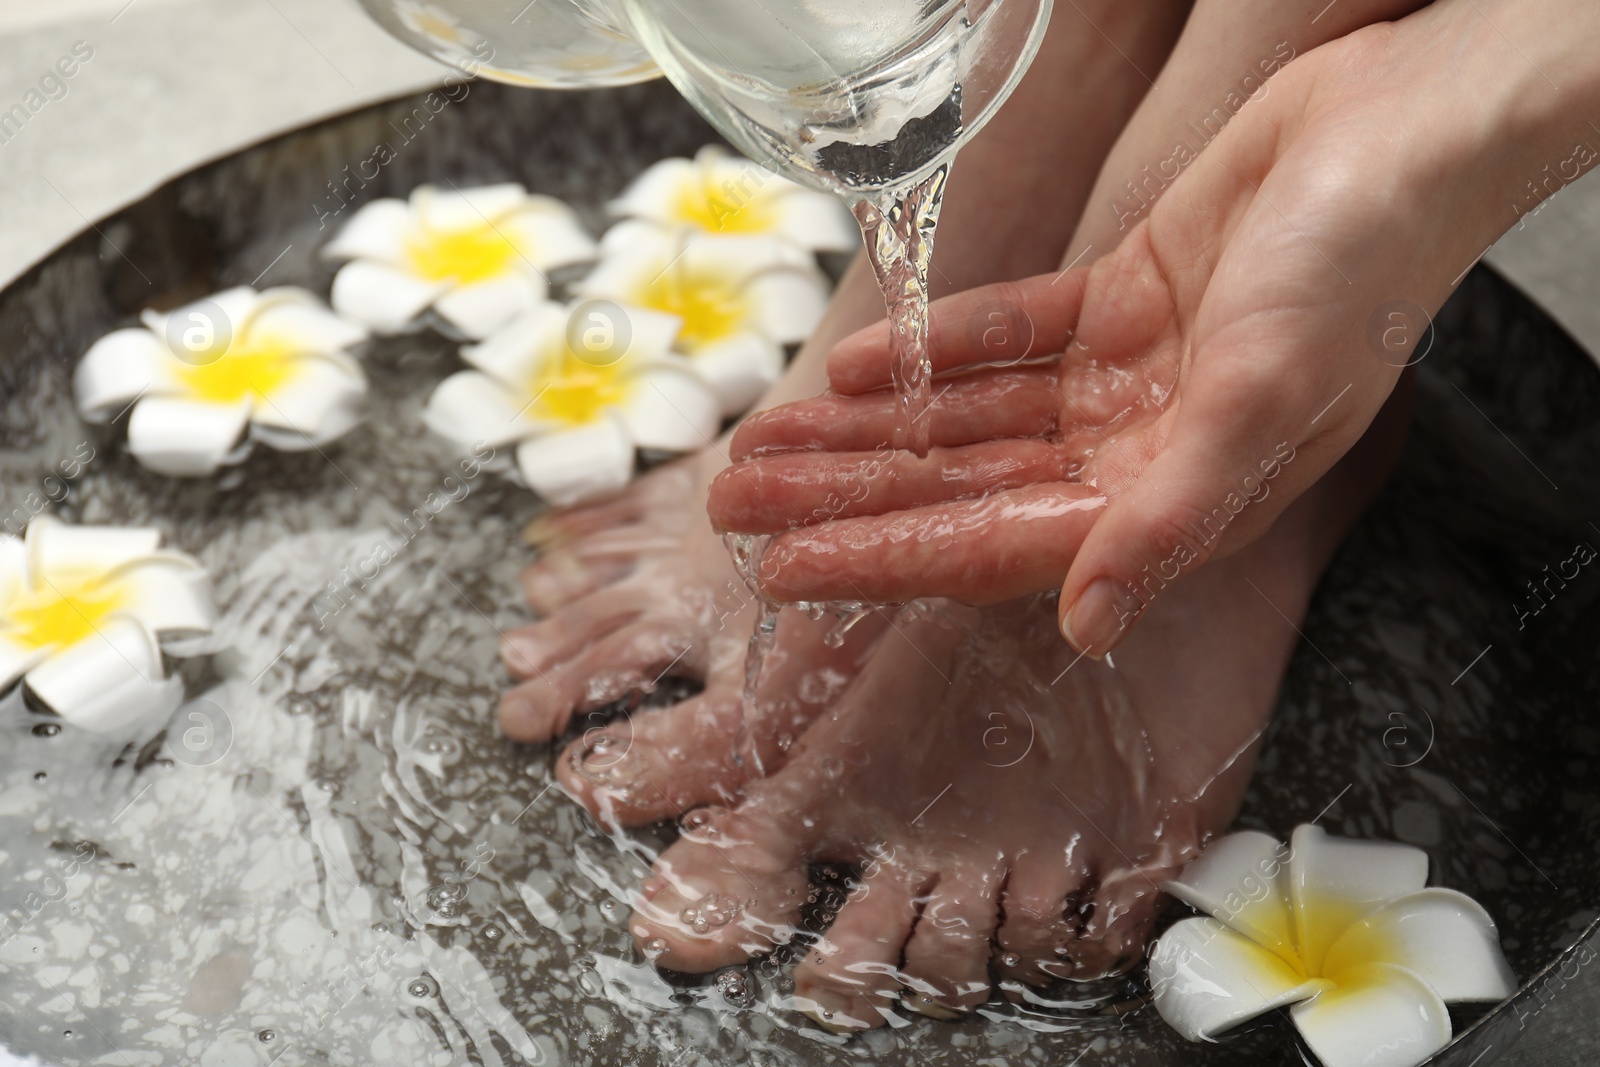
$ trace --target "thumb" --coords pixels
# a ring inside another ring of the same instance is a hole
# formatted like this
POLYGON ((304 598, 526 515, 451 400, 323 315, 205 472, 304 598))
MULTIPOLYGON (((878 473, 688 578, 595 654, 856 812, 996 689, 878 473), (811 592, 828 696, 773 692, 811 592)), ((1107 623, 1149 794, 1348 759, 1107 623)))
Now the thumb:
POLYGON ((1314 483, 1337 452, 1319 439, 1305 445, 1301 436, 1285 429, 1278 418, 1238 419, 1238 413, 1220 423, 1193 410, 1176 413, 1168 439, 1152 461, 1109 505, 1089 532, 1064 581, 1059 607, 1062 634, 1075 649, 1099 659, 1119 645, 1147 608, 1174 583, 1216 555, 1235 550, 1260 535, 1302 490, 1314 483))

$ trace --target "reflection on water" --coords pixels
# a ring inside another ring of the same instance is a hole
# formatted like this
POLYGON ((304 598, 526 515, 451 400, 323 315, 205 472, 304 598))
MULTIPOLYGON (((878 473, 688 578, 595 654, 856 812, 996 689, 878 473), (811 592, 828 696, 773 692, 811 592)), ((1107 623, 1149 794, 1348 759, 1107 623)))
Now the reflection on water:
MULTIPOLYGON (((374 346, 372 422, 325 456, 262 453, 219 482, 175 483, 149 476, 104 442, 58 511, 75 522, 155 523, 214 573, 225 619, 184 675, 190 697, 222 711, 231 736, 215 760, 178 759, 171 743, 116 753, 27 709, 15 692, 0 707, 0 1037, 61 1064, 762 1064, 1009 1064, 1284 1062, 1289 1028, 1270 1020, 1212 1049, 1181 1045, 1127 985, 1089 995, 1070 988, 991 1004, 961 1024, 918 1021, 848 1040, 821 1033, 784 1008, 786 966, 774 959, 700 978, 662 974, 634 952, 625 926, 630 892, 673 830, 609 839, 551 784, 549 749, 510 746, 494 734, 498 633, 526 619, 514 579, 526 555, 517 537, 537 506, 491 473, 444 483, 454 459, 418 429, 420 401, 455 365, 444 343, 422 337, 374 346)), ((1546 337, 1509 314, 1494 282, 1478 276, 1423 370, 1420 428, 1402 472, 1341 555, 1317 599, 1241 822, 1279 834, 1316 816, 1330 832, 1406 840, 1431 852, 1438 882, 1474 893, 1500 921, 1509 958, 1526 977, 1592 918, 1598 880, 1582 829, 1596 816, 1593 628, 1578 625, 1600 592, 1579 579, 1518 631, 1525 581, 1596 533, 1564 508, 1593 497, 1597 376, 1582 363, 1553 361, 1546 337), (1563 488, 1557 495, 1484 419, 1487 413, 1563 488)), ((42 478, 82 440, 65 396, 68 368, 57 364, 14 375, 0 479, 9 488, 42 478)), ((843 900, 850 871, 813 870, 815 926, 843 900)), ((82 278, 86 260, 59 275, 64 294, 82 278)))

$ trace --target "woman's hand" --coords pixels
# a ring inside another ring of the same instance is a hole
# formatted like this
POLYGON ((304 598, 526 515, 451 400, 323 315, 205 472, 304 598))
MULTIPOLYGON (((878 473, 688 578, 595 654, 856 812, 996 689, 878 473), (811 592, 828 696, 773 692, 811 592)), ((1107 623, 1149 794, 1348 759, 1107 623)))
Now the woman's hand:
POLYGON ((833 395, 752 417, 733 440, 737 462, 713 488, 712 518, 722 529, 777 534, 761 565, 768 592, 783 599, 901 600, 933 594, 987 603, 1062 583, 1062 631, 1077 648, 1099 656, 1114 648, 1145 606, 1184 573, 1251 540, 1359 439, 1426 332, 1427 320, 1484 250, 1514 221, 1529 178, 1569 156, 1587 128, 1574 103, 1595 100, 1595 59, 1571 43, 1600 28, 1600 9, 1572 0, 1551 7, 1519 2, 1514 43, 1469 0, 1442 0, 1398 23, 1367 28, 1309 53, 1277 76, 1204 151, 1112 255, 1085 270, 962 294, 937 304, 932 334, 935 369, 946 374, 930 417, 936 448, 924 459, 886 449, 895 428, 883 329, 843 341, 829 360, 833 395), (1057 367, 972 368, 994 361, 997 335, 1029 355, 1063 352, 1057 367))

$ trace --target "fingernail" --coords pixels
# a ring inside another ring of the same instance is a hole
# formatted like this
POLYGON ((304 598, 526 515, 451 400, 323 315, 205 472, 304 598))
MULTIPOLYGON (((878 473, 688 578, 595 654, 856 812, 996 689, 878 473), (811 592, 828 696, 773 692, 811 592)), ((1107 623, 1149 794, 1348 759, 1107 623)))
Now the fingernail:
POLYGON ((1062 623, 1063 636, 1078 651, 1097 659, 1102 658, 1119 644, 1144 605, 1130 584, 1107 577, 1093 580, 1067 612, 1062 623))

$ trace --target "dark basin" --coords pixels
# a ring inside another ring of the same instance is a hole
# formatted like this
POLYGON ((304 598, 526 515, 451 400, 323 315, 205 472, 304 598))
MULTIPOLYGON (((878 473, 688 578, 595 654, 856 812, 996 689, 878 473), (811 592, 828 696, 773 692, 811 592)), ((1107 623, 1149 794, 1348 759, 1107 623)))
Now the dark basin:
MULTIPOLYGON (((211 652, 183 666, 190 694, 220 711, 233 733, 225 755, 205 767, 172 761, 159 744, 120 753, 50 724, 14 691, 0 703, 0 911, 25 912, 0 949, 0 1039, 54 1063, 560 1063, 1213 1064, 1297 1062, 1291 1027, 1277 1017, 1215 1047, 1180 1043, 1147 1007, 1105 1016, 996 1004, 963 1025, 922 1022, 848 1041, 821 1034, 782 1010, 731 1005, 710 982, 667 981, 631 952, 626 894, 670 828, 621 841, 604 837, 550 782, 548 749, 515 747, 495 736, 498 633, 526 618, 514 580, 527 555, 517 534, 539 508, 530 494, 484 474, 331 615, 316 599, 441 484, 450 449, 421 432, 418 411, 432 385, 458 366, 450 343, 432 334, 372 344, 364 357, 374 384, 369 422, 320 455, 261 452, 217 480, 173 483, 139 469, 111 433, 83 427, 69 404, 71 367, 90 342, 150 306, 167 307, 234 284, 298 284, 325 292, 330 274, 314 252, 347 209, 330 189, 386 141, 395 155, 355 196, 405 195, 419 181, 518 181, 576 204, 599 230, 602 203, 645 165, 715 138, 687 106, 661 84, 577 96, 479 86, 435 114, 409 99, 335 118, 199 169, 80 234, 0 295, 0 519, 46 509, 76 522, 152 523, 211 567, 227 617, 211 652), (28 906, 41 874, 77 857, 65 895, 28 906), (43 482, 85 443, 95 455, 65 493, 43 482)), ((1600 671, 1594 622, 1600 577, 1584 571, 1534 616, 1518 619, 1528 589, 1584 541, 1600 547, 1600 370, 1546 315, 1488 268, 1476 269, 1442 314, 1418 376, 1417 427, 1400 471, 1338 556, 1313 605, 1241 823, 1280 835, 1315 817, 1333 833, 1411 841, 1432 854, 1435 882, 1474 894, 1495 916, 1524 991, 1506 1005, 1457 1015, 1458 1041, 1435 1061, 1465 1067, 1494 1062, 1594 951, 1579 944, 1600 908, 1600 671)), ((750 979, 763 994, 782 986, 776 968, 754 967, 750 979)))

